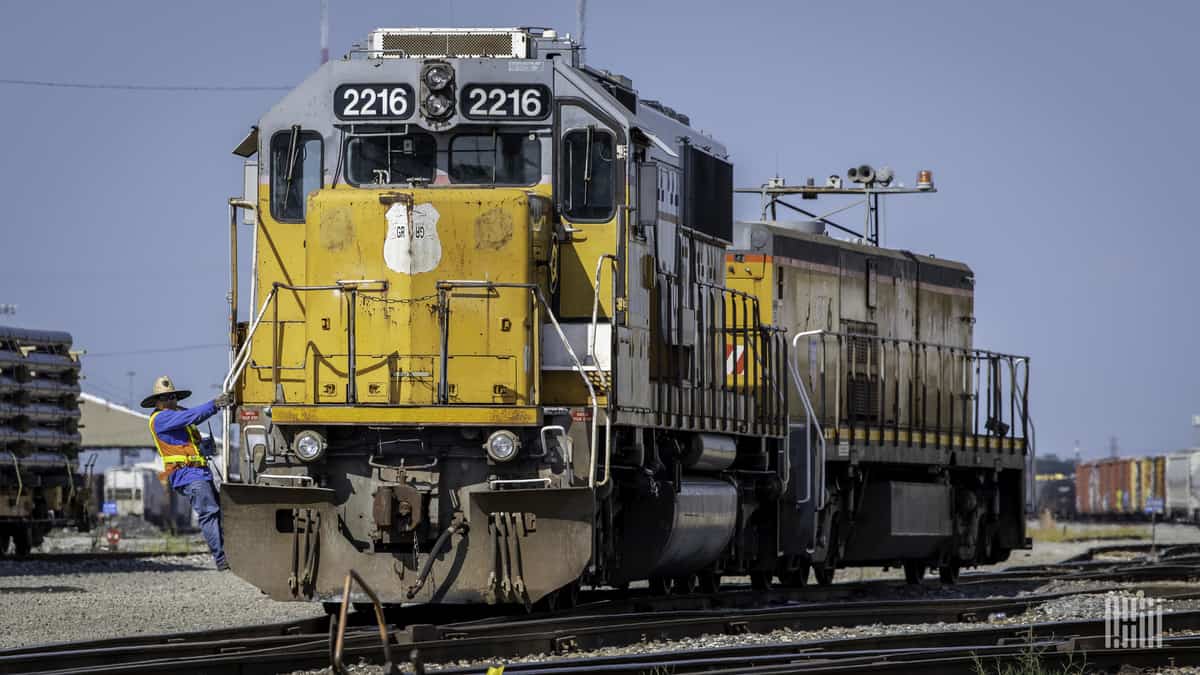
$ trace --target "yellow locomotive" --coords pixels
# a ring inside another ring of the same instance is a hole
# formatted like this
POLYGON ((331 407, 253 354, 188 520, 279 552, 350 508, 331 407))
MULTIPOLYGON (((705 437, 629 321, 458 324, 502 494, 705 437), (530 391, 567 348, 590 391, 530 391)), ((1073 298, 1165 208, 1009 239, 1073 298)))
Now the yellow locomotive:
MULTIPOLYGON (((777 226, 765 240, 752 225, 733 225, 732 167, 720 142, 691 128, 687 116, 637 94, 628 78, 582 64, 577 44, 549 29, 378 29, 345 58, 325 64, 267 112, 234 152, 246 158, 251 192, 230 204, 235 264, 237 208, 254 214, 250 308, 239 322, 237 264, 231 280, 231 369, 225 386, 237 392, 242 454, 225 462, 238 476, 221 487, 227 552, 235 572, 277 599, 338 600, 346 570, 354 568, 387 602, 569 602, 581 585, 618 587, 648 579, 658 590, 715 588, 723 575, 749 575, 757 585, 802 582, 814 564, 829 578, 835 565, 910 560, 951 565, 981 561, 984 554, 961 547, 955 527, 922 536, 865 557, 853 551, 863 485, 944 505, 947 524, 959 502, 947 471, 951 450, 924 452, 925 438, 966 439, 963 421, 919 428, 905 415, 905 442, 921 437, 921 477, 879 481, 858 469, 870 455, 824 455, 825 442, 866 446, 900 438, 881 417, 874 436, 865 421, 814 408, 813 381, 798 376, 788 354, 798 326, 785 324, 774 281, 741 263, 789 254, 754 245, 798 240, 777 226), (746 252, 731 248, 744 235, 746 252)), ((1019 514, 1025 450, 1007 430, 1022 426, 1005 425, 1008 454, 970 487, 987 519, 988 550, 1007 550, 1025 543, 1019 514)), ((818 323, 823 352, 835 364, 844 324, 818 323)), ((944 407, 979 381, 960 372, 944 407)), ((967 330, 954 363, 974 364, 967 330)))

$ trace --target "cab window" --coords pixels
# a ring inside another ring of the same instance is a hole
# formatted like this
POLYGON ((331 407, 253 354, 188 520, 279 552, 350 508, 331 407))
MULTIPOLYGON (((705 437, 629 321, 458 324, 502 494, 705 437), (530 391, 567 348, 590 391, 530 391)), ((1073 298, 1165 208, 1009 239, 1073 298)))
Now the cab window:
POLYGON ((488 134, 464 134, 453 137, 450 144, 448 172, 451 183, 510 185, 533 185, 541 180, 541 145, 535 134, 529 133, 492 133, 488 134))
POLYGON ((561 189, 564 193, 563 210, 569 220, 607 221, 611 219, 615 210, 614 187, 615 180, 614 141, 611 132, 591 127, 569 131, 563 137, 561 189))
POLYGON ((437 161, 437 142, 431 134, 416 132, 404 134, 392 134, 354 137, 348 141, 346 153, 346 177, 348 182, 354 185, 375 184, 397 184, 412 181, 423 181, 431 183, 435 177, 437 161))
POLYGON ((281 131, 273 135, 271 143, 271 177, 270 208, 272 217, 279 222, 301 222, 305 219, 306 198, 309 193, 322 187, 323 141, 318 133, 294 128, 288 131, 281 131))

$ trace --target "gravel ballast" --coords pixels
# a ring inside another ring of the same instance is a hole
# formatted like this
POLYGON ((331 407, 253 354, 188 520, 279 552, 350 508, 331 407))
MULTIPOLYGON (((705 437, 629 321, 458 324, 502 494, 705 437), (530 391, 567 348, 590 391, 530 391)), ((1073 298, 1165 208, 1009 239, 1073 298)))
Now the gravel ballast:
POLYGON ((211 555, 198 555, 64 562, 0 559, 0 648, 79 640, 89 640, 136 635, 201 630, 249 624, 271 623, 313 617, 324 613, 319 604, 274 602, 231 572, 216 572, 211 555))

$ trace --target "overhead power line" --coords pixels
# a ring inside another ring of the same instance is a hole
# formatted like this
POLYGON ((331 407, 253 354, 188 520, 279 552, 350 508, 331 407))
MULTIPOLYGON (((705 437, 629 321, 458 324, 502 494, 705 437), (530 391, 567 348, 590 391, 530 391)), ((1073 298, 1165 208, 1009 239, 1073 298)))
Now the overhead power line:
POLYGON ((105 352, 87 352, 84 356, 85 359, 90 358, 114 356, 122 356, 146 354, 182 352, 218 348, 218 347, 227 349, 229 345, 222 343, 205 344, 191 345, 163 348, 133 350, 105 352))
POLYGON ((160 92, 253 92, 286 91, 294 88, 285 86, 235 85, 162 85, 90 83, 16 79, 0 79, 0 84, 7 85, 84 89, 160 92))

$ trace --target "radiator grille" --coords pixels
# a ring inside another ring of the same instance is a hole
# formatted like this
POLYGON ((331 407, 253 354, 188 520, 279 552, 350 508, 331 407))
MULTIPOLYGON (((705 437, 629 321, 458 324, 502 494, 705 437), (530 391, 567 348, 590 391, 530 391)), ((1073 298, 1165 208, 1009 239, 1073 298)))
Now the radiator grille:
POLYGON ((510 33, 429 34, 417 34, 383 33, 381 41, 381 48, 386 55, 396 54, 414 58, 425 57, 510 57, 516 56, 514 48, 514 35, 510 33))
POLYGON ((849 352, 849 362, 865 365, 869 363, 873 366, 878 366, 878 351, 877 342, 868 336, 877 336, 877 324, 872 322, 864 322, 848 320, 843 320, 843 332, 857 336, 848 338, 846 346, 849 352))
POLYGON ((877 377, 860 374, 848 376, 847 387, 847 403, 850 414, 855 421, 878 422, 879 410, 879 389, 877 377))

